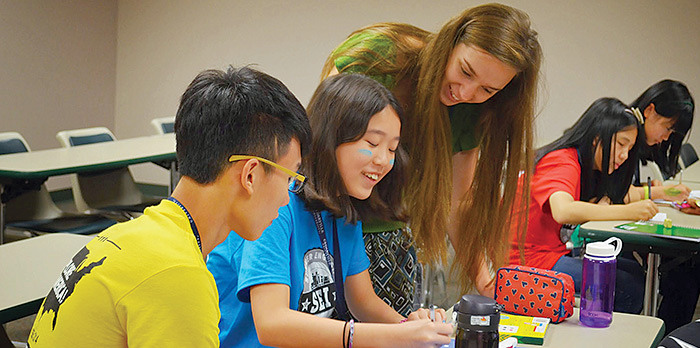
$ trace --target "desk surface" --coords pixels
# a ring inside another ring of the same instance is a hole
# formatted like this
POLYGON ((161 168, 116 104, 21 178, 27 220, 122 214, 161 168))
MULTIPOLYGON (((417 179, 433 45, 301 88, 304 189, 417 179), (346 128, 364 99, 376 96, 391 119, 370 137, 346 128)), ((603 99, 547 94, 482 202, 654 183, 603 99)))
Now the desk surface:
POLYGON ((0 324, 36 313, 43 300, 58 278, 60 273, 74 255, 94 237, 72 234, 54 233, 0 245, 0 304, 0 324))
MULTIPOLYGON (((672 250, 682 249, 683 250, 700 250, 700 243, 691 241, 670 239, 666 237, 661 237, 651 234, 646 234, 630 233, 623 231, 615 230, 614 227, 631 221, 590 221, 581 225, 579 235, 584 238, 590 238, 596 240, 602 240, 614 235, 622 239, 623 243, 629 243, 647 245, 660 248, 668 248, 672 250)), ((700 216, 687 214, 681 212, 676 209, 665 206, 660 206, 659 211, 667 214, 667 217, 671 219, 674 225, 683 226, 695 226, 700 227, 700 216)))
POLYGON ((558 324, 549 324, 543 346, 538 345, 518 344, 517 347, 566 347, 571 348, 582 347, 655 347, 654 343, 658 343, 662 339, 664 324, 661 319, 653 317, 620 313, 614 313, 612 325, 607 328, 589 328, 579 324, 579 308, 574 308, 573 316, 558 324))
POLYGON ((166 134, 133 138, 66 148, 60 148, 4 155, 0 164, 0 184, 13 179, 38 179, 52 176, 98 170, 104 170, 124 167, 133 164, 160 161, 171 161, 176 159, 174 134, 166 134))

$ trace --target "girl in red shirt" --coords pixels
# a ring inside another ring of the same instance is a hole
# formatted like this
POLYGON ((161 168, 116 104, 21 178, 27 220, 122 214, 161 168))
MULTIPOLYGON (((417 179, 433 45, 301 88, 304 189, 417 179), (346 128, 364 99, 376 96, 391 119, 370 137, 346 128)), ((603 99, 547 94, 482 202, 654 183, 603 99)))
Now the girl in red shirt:
MULTIPOLYGON (((659 211, 651 200, 641 200, 631 203, 627 192, 631 183, 637 158, 638 144, 644 136, 634 112, 617 99, 602 98, 597 100, 590 106, 573 126, 566 130, 560 138, 538 150, 535 160, 536 164, 531 186, 527 231, 523 241, 524 265, 564 272, 571 275, 575 283, 576 292, 580 291, 582 259, 569 256, 570 252, 560 237, 560 232, 565 225, 574 225, 593 220, 648 220, 659 211)), ((641 310, 643 301, 643 269, 636 262, 618 257, 615 305, 615 311, 637 313, 641 310)), ((521 259, 518 243, 522 238, 515 232, 510 255, 511 263, 521 264, 521 259)))

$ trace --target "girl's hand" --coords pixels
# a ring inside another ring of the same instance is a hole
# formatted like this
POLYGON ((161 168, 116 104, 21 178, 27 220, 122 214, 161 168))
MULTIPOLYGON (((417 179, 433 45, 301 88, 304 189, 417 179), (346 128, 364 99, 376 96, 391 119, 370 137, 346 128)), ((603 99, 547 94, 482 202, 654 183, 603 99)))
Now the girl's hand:
MULTIPOLYGON (((421 308, 411 313, 410 313, 407 319, 410 321, 426 319, 430 320, 430 309, 421 308)), ((441 308, 437 308, 434 312, 434 322, 442 323, 446 321, 446 315, 445 310, 441 308)))
POLYGON ((658 213, 658 208, 656 204, 648 199, 627 204, 626 206, 628 209, 629 219, 637 221, 640 220, 648 220, 658 213))
POLYGON ((687 199, 689 195, 691 190, 686 186, 682 184, 676 185, 668 185, 663 187, 663 199, 669 201, 673 201, 677 202, 682 201, 687 199))
POLYGON ((432 348, 450 343, 449 335, 453 332, 452 325, 440 322, 433 322, 428 319, 420 319, 418 320, 412 320, 396 326, 399 331, 396 336, 398 339, 394 340, 394 347, 428 347, 432 348))

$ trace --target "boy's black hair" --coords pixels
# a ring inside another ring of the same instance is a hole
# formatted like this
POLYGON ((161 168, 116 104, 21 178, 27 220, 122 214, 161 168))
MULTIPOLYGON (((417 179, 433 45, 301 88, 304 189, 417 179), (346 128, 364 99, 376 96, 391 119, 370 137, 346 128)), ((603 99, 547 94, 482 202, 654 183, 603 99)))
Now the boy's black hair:
POLYGON ((562 136, 553 142, 538 149, 536 155, 536 164, 547 154, 556 150, 575 147, 578 151, 581 168, 581 183, 580 200, 597 202, 606 196, 614 203, 623 203, 624 198, 631 184, 638 158, 638 151, 640 144, 645 142, 643 130, 632 112, 619 99, 609 98, 600 98, 593 103, 576 122, 573 126, 565 130, 562 136), (617 132, 622 131, 631 127, 636 128, 638 132, 634 146, 630 149, 627 160, 616 170, 612 174, 608 174, 611 153, 615 150, 610 146, 617 132), (602 156, 601 171, 594 170, 594 159, 595 149, 599 143, 602 148, 602 156))
MULTIPOLYGON (((180 173, 193 179, 202 185, 215 181, 225 168, 229 166, 228 158, 234 154, 259 156, 274 161, 285 155, 292 139, 296 139, 300 145, 302 155, 309 149, 311 138, 311 130, 304 108, 282 82, 264 73, 248 67, 236 68, 229 66, 227 70, 207 70, 199 73, 187 88, 183 95, 176 115, 175 130, 180 173)), ((264 165, 265 170, 269 171, 271 167, 264 165)))

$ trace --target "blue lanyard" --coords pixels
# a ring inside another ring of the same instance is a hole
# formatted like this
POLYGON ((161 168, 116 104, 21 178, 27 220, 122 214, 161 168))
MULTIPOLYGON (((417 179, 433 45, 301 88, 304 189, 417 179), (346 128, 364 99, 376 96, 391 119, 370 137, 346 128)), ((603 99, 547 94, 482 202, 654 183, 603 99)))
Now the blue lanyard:
POLYGON ((168 197, 167 200, 171 201, 178 205, 184 212, 189 220, 190 225, 197 242, 198 245, 200 249, 200 252, 202 252, 201 238, 195 223, 193 219, 188 211, 184 206, 183 204, 173 197, 168 197))
MULTIPOLYGON (((327 239, 321 215, 319 211, 314 211, 313 216, 321 242, 325 257, 326 261, 330 268, 332 276, 335 278, 334 262, 331 259, 331 255, 329 251, 327 239)), ((334 218, 333 221, 334 232, 337 234, 336 223, 334 218)), ((337 240, 334 240, 334 244, 337 244, 337 240)))
POLYGON ((330 268, 336 289, 336 293, 335 308, 339 318, 344 320, 349 319, 346 315, 348 311, 344 294, 344 287, 342 273, 342 265, 337 228, 337 223, 335 218, 332 219, 334 246, 334 252, 333 259, 335 262, 331 261, 331 255, 329 251, 327 239, 322 219, 321 213, 318 211, 313 211, 312 213, 321 242, 326 260, 330 268))

